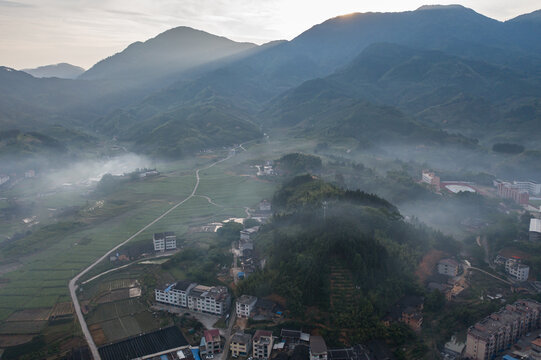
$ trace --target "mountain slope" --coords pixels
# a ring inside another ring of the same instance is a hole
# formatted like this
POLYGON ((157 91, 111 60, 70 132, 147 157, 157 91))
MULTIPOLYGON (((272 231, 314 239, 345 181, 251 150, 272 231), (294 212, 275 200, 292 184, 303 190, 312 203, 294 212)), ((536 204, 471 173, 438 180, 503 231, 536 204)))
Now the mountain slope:
POLYGON ((74 79, 81 75, 85 71, 83 68, 66 63, 60 63, 58 64, 42 66, 32 69, 23 69, 23 71, 37 78, 49 78, 54 77, 64 79, 74 79))
POLYGON ((246 51, 257 46, 250 43, 240 43, 221 37, 187 27, 178 27, 162 33, 155 37, 144 42, 137 42, 130 45, 123 51, 101 61, 96 64, 82 75, 80 79, 116 79, 121 80, 148 79, 161 77, 168 74, 177 73, 246 51))

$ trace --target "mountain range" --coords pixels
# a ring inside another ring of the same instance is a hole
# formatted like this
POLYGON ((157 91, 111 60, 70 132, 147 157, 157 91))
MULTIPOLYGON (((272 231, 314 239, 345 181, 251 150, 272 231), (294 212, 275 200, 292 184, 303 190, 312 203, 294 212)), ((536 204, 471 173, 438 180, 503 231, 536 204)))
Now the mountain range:
POLYGON ((312 27, 290 41, 277 41, 259 46, 248 43, 240 43, 187 27, 171 29, 149 40, 132 44, 121 52, 99 62, 74 80, 38 79, 12 69, 0 68, 0 123, 4 128, 45 127, 54 124, 82 127, 91 132, 121 139, 137 151, 174 157, 209 147, 225 145, 260 136, 260 127, 287 127, 307 136, 351 137, 362 143, 396 140, 427 144, 454 143, 471 146, 479 139, 488 143, 503 140, 536 143, 531 134, 540 130, 541 52, 541 12, 537 11, 503 22, 491 19, 459 5, 446 6, 424 6, 414 11, 395 13, 359 13, 333 18, 312 27), (162 143, 176 144, 170 148, 162 143))
POLYGON ((23 69, 23 71, 37 78, 49 78, 54 77, 64 79, 74 79, 78 77, 86 71, 83 68, 66 63, 60 63, 58 64, 42 66, 32 69, 23 69))

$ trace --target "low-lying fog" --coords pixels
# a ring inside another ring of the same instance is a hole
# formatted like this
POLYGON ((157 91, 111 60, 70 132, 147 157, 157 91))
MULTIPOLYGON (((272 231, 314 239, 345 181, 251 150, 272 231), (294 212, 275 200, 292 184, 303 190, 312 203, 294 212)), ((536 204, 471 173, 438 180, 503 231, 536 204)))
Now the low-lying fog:
POLYGON ((78 162, 56 170, 50 173, 45 174, 45 179, 50 185, 54 187, 70 185, 88 185, 99 181, 104 174, 109 174, 118 176, 135 171, 137 169, 153 167, 153 162, 146 157, 131 153, 105 159, 86 160, 82 162, 78 162))

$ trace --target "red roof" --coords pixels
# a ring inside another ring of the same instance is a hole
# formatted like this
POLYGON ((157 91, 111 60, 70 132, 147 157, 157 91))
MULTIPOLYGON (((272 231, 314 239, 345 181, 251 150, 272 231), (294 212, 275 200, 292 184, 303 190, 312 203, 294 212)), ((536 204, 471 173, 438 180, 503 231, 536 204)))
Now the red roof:
POLYGON ((207 343, 209 342, 220 341, 220 334, 218 329, 211 329, 209 330, 205 330, 204 332, 204 336, 207 343))

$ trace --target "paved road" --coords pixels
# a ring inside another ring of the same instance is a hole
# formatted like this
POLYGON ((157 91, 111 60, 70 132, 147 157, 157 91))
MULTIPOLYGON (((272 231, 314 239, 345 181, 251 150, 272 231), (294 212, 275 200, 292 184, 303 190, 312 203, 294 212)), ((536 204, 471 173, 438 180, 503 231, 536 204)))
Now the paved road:
POLYGON ((80 304, 76 294, 78 287, 77 283, 79 279, 91 270, 98 264, 112 253, 139 235, 144 231, 162 219, 170 213, 193 197, 194 197, 200 182, 199 172, 210 168, 222 162, 227 160, 233 156, 233 153, 223 159, 215 162, 205 167, 195 170, 196 182, 190 195, 183 200, 176 204, 168 210, 138 231, 127 239, 110 250, 70 280, 69 285, 70 294, 78 320, 93 357, 96 360, 101 360, 97 347, 91 335, 81 310, 80 304))
POLYGON ((221 360, 226 360, 228 357, 229 348, 230 346, 231 332, 236 320, 236 311, 235 304, 232 304, 232 307, 229 320, 229 325, 224 336, 225 340, 225 344, 221 360))

